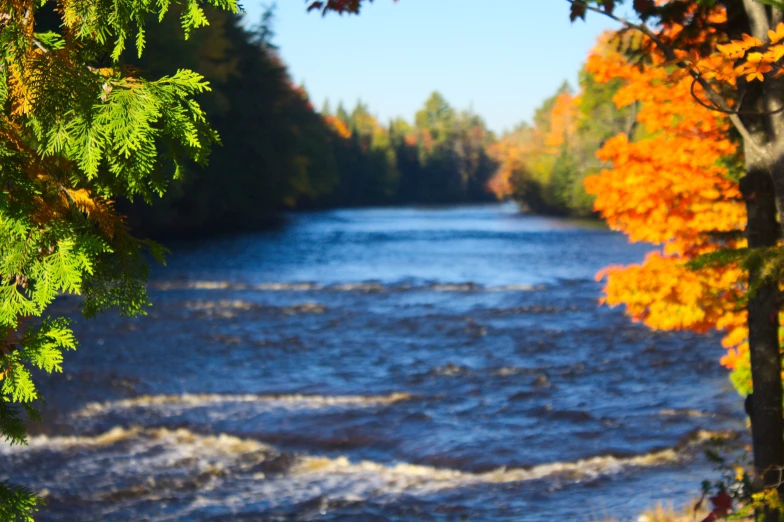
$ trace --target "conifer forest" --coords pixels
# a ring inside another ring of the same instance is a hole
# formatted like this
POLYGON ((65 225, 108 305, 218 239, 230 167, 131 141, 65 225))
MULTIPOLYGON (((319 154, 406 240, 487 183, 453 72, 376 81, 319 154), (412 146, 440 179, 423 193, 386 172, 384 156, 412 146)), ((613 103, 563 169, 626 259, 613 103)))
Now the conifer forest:
POLYGON ((285 0, 286 5, 241 5, 234 0, 0 0, 0 521, 626 521, 649 522, 784 521, 784 402, 782 366, 784 251, 784 0, 565 0, 536 4, 511 0, 285 0))

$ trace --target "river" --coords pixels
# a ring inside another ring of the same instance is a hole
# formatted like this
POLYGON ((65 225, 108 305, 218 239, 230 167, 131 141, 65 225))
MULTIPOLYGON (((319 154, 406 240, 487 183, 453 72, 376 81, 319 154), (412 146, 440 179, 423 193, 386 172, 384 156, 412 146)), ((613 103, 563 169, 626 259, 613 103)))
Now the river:
MULTIPOLYGON (((660 501, 682 504, 699 495, 701 480, 717 476, 704 454, 708 434, 745 429, 741 403, 717 361, 722 352, 716 335, 654 332, 630 321, 621 310, 598 305, 601 287, 593 275, 605 265, 639 262, 649 246, 628 244, 623 236, 584 222, 516 215, 512 206, 348 210, 294 214, 280 230, 175 245, 167 267, 153 270, 149 286, 153 307, 145 318, 123 318, 112 314, 76 324, 81 348, 66 355, 65 374, 41 379, 50 404, 28 447, 0 447, 0 476, 31 487, 48 499, 39 521, 171 520, 220 521, 599 520, 609 515, 626 521, 660 501)), ((61 311, 75 312, 79 300, 65 297, 54 305, 61 311)))

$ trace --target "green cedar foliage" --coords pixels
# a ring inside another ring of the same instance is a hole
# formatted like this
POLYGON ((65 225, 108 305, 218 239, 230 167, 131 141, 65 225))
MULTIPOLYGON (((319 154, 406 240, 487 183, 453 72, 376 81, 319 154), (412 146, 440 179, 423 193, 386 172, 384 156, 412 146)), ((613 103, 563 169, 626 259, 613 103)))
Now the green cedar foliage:
MULTIPOLYGON (((83 315, 90 316, 114 307, 129 315, 143 313, 148 302, 143 284, 146 273, 144 251, 160 259, 163 251, 156 244, 134 238, 112 204, 113 197, 140 198, 148 201, 165 191, 170 180, 180 175, 184 160, 206 163, 208 151, 217 138, 194 96, 210 89, 200 74, 182 68, 157 79, 144 79, 119 63, 128 42, 137 56, 143 53, 149 22, 164 19, 171 5, 179 6, 178 22, 186 35, 208 23, 200 2, 192 0, 150 2, 146 0, 59 0, 48 5, 39 0, 0 0, 0 217, 0 436, 11 444, 26 444, 25 417, 38 419, 38 407, 43 401, 33 379, 33 371, 62 372, 64 352, 77 347, 67 319, 51 314, 49 306, 58 294, 81 294, 83 315), (61 17, 58 23, 44 31, 36 16, 45 8, 61 17)), ((7 483, 0 483, 0 520, 30 520, 40 501, 30 492, 7 483)), ((208 4, 230 11, 238 9, 233 0, 207 0, 208 4)))

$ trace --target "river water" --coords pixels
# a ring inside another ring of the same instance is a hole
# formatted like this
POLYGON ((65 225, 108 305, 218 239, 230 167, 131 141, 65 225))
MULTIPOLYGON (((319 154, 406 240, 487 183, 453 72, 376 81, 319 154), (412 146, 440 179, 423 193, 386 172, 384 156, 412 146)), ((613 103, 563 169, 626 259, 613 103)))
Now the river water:
MULTIPOLYGON (((42 378, 50 406, 28 447, 0 447, 0 474, 44 494, 48 503, 38 519, 67 521, 118 520, 320 520, 343 521, 392 520, 598 520, 609 515, 626 521, 659 501, 683 503, 699 495, 700 481, 716 474, 703 455, 710 433, 741 432, 745 423, 739 400, 717 362, 721 352, 717 336, 653 332, 631 322, 620 310, 599 306, 600 286, 592 276, 605 265, 640 261, 647 247, 628 244, 623 236, 589 224, 517 215, 508 205, 438 209, 347 210, 293 215, 281 230, 174 246, 167 268, 154 270, 149 286, 154 305, 147 317, 131 319, 110 315, 76 325, 81 348, 66 355, 65 375, 42 378)), ((55 306, 73 312, 79 303, 70 297, 55 306)))

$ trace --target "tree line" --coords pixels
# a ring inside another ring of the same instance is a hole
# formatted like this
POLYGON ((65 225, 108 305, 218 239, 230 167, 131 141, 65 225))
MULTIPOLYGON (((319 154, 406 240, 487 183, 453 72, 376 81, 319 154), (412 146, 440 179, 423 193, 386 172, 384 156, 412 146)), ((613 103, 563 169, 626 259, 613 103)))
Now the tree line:
POLYGON ((618 107, 611 101, 620 86, 620 82, 598 83, 591 73, 584 69, 579 74, 579 90, 576 94, 566 81, 554 95, 545 100, 536 110, 531 124, 524 123, 502 136, 491 148, 492 156, 498 161, 499 167, 488 186, 499 199, 512 198, 524 209, 537 214, 566 215, 585 217, 594 215, 594 196, 586 192, 584 185, 585 178, 599 172, 608 165, 595 156, 604 141, 620 132, 632 133, 635 128, 634 107, 618 107))
POLYGON ((256 228, 273 223, 282 210, 391 205, 468 203, 512 199, 525 211, 543 214, 591 216, 593 197, 584 192, 583 179, 601 167, 594 154, 602 141, 634 121, 628 109, 618 109, 610 100, 618 84, 597 84, 586 70, 580 73, 580 95, 575 95, 567 84, 538 108, 531 123, 497 137, 475 111, 455 109, 439 92, 432 92, 410 122, 400 117, 383 124, 373 114, 369 106, 359 101, 350 109, 339 103, 334 109, 327 101, 320 110, 314 109, 306 91, 292 82, 273 42, 273 12, 267 11, 259 24, 250 27, 238 14, 217 10, 208 11, 210 23, 185 40, 175 17, 150 26, 145 37, 150 53, 124 59, 143 74, 158 78, 184 68, 201 71, 212 89, 197 96, 221 141, 206 165, 186 165, 180 178, 172 183, 163 199, 150 206, 143 202, 121 203, 121 210, 128 215, 132 228, 144 234, 184 236, 256 228))
POLYGON ((272 42, 272 12, 267 12, 258 26, 248 28, 240 15, 214 9, 207 12, 211 23, 185 40, 176 18, 167 18, 147 31, 148 53, 127 63, 152 78, 172 74, 180 68, 199 70, 210 83, 211 91, 197 96, 222 143, 214 148, 207 166, 189 164, 160 201, 151 206, 141 202, 120 205, 134 229, 144 233, 182 236, 259 227, 273 222, 280 211, 291 208, 309 209, 402 204, 431 204, 494 201, 494 195, 485 188, 498 167, 488 148, 496 140, 480 116, 470 111, 460 111, 451 106, 439 92, 432 93, 410 123, 401 118, 382 125, 362 101, 348 110, 340 103, 333 112, 328 103, 319 111, 315 110, 303 88, 293 83, 272 42))

